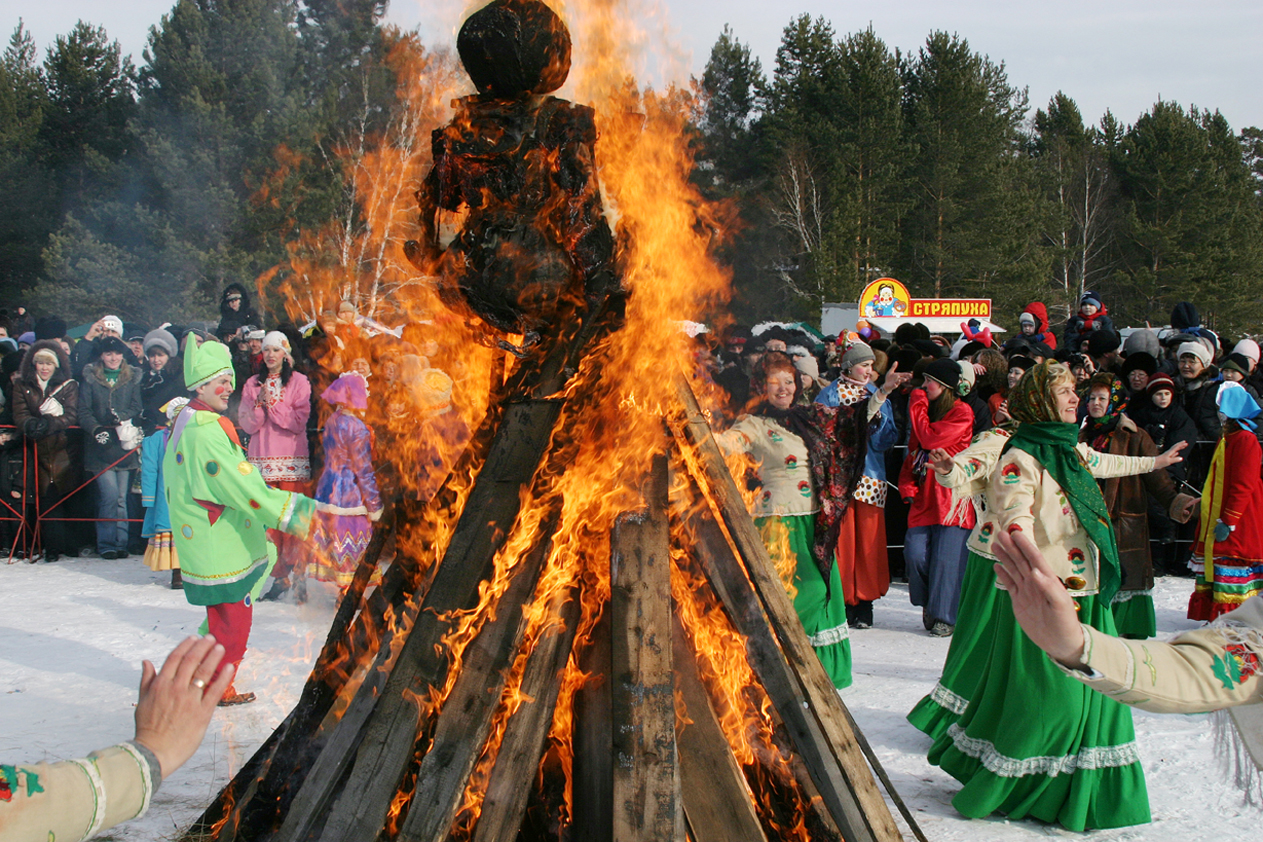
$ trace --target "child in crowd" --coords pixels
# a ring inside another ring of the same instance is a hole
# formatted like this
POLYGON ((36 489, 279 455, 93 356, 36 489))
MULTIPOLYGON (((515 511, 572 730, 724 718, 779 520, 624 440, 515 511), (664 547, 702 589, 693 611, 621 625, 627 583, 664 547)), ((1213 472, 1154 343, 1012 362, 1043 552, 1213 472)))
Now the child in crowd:
POLYGON ((1063 334, 1065 347, 1072 352, 1085 353, 1086 349, 1083 344, 1095 331, 1116 331, 1099 294, 1087 290, 1080 299, 1078 312, 1068 320, 1063 334))
POLYGON ((141 449, 141 502, 146 511, 140 536, 149 540, 142 560, 153 572, 171 570, 171 589, 184 589, 177 551, 174 546, 168 506, 165 495, 162 464, 170 434, 170 423, 189 402, 187 397, 176 397, 161 407, 168 424, 158 428, 143 441, 141 449))
POLYGON ((335 409, 325 426, 323 438, 324 466, 315 495, 317 502, 330 504, 333 516, 315 536, 316 550, 306 572, 311 578, 336 583, 343 591, 349 586, 371 540, 372 526, 382 515, 382 505, 372 466, 372 434, 362 417, 367 407, 368 391, 365 379, 359 373, 351 372, 342 375, 323 391, 321 398, 335 409))

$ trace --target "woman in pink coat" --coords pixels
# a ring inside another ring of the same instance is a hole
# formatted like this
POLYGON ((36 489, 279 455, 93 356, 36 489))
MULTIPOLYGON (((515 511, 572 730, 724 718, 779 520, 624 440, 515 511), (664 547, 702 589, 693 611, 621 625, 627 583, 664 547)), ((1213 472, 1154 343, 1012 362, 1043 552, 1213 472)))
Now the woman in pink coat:
MULTIPOLYGON (((263 371, 251 377, 244 386, 238 416, 238 424, 250 437, 247 452, 248 461, 256 466, 267 484, 278 489, 307 494, 311 478, 307 426, 311 410, 311 387, 307 377, 293 369, 290 345, 283 332, 273 331, 265 335, 262 348, 263 371)), ((279 549, 273 575, 278 583, 286 582, 299 554, 292 537, 276 533, 271 536, 279 549)))

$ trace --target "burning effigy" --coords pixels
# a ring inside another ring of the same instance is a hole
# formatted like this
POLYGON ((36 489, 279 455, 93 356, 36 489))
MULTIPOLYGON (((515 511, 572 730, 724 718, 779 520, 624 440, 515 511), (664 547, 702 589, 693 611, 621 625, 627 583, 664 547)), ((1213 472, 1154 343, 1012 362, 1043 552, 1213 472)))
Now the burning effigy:
MULTIPOLYGON (((398 500, 384 518, 339 605, 328 638, 296 707, 184 837, 188 840, 664 840, 893 840, 901 837, 856 741, 862 741, 810 644, 693 393, 687 349, 676 324, 722 296, 725 278, 711 258, 712 218, 688 179, 687 108, 675 97, 636 91, 616 67, 589 71, 583 84, 596 108, 550 96, 567 80, 571 36, 562 20, 540 0, 496 0, 469 16, 458 38, 460 56, 479 93, 456 102, 451 119, 432 132, 432 164, 417 193, 420 223, 406 250, 409 261, 500 355, 488 383, 487 411, 436 493, 398 500), (376 587, 369 587, 390 523, 397 553, 376 587)), ((589 8, 587 40, 603 61, 619 54, 608 1, 589 8)))

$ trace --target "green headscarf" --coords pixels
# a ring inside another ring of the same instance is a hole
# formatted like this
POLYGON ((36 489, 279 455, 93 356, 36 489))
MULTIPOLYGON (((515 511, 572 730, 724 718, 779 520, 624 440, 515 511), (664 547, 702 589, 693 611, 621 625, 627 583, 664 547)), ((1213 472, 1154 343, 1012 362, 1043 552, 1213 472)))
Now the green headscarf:
POLYGON ((1116 542, 1108 512, 1098 484, 1084 465, 1076 448, 1079 432, 1077 424, 1059 421, 1053 386, 1060 372, 1052 370, 1055 363, 1047 361, 1027 371, 1008 396, 1010 416, 1021 422, 1005 448, 1015 447, 1028 453, 1040 463, 1064 492, 1077 518, 1099 553, 1100 562, 1098 576, 1099 598, 1108 603, 1121 586, 1121 572, 1116 542))

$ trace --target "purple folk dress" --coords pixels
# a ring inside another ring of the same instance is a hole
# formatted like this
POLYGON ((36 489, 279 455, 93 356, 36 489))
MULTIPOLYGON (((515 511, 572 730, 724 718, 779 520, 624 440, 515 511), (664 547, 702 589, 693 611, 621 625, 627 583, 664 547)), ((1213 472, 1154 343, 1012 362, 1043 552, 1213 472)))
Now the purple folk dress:
POLYGON ((364 555, 372 534, 372 523, 367 515, 381 511, 382 505, 372 466, 372 433, 366 424, 355 416, 339 411, 330 417, 325 427, 322 441, 326 461, 315 494, 316 501, 336 507, 325 528, 315 531, 316 554, 306 571, 309 576, 345 587, 350 584, 358 564, 364 555))

